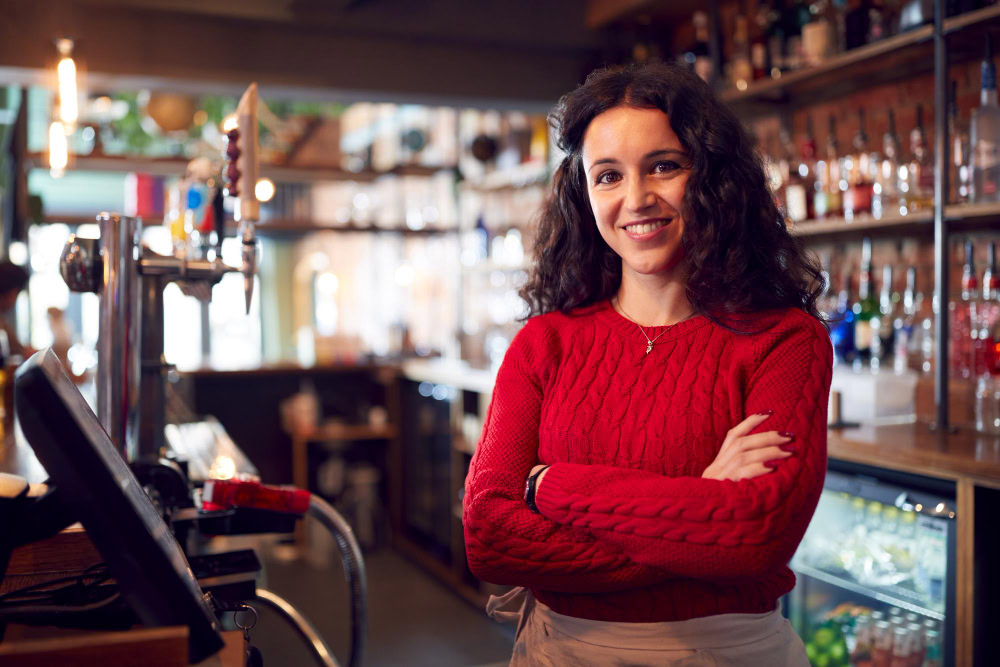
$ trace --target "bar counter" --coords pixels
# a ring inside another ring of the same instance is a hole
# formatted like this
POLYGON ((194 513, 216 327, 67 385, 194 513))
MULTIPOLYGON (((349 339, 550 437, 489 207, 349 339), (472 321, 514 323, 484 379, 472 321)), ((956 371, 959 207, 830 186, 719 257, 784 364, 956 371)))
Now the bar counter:
POLYGON ((861 426, 856 428, 830 429, 828 437, 828 457, 835 459, 955 481, 968 480, 978 485, 1000 489, 1000 436, 990 436, 963 429, 948 433, 932 430, 927 424, 918 422, 888 426, 861 426))

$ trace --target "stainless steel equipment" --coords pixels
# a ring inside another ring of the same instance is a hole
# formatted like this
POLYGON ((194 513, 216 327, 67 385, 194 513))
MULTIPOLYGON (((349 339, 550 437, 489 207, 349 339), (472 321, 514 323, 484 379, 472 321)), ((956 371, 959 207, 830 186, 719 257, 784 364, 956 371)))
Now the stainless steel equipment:
POLYGON ((169 282, 178 281, 195 290, 202 285, 209 290, 228 272, 241 272, 244 277, 248 312, 256 267, 256 239, 253 223, 245 219, 241 221, 240 234, 243 247, 241 267, 228 266, 219 259, 220 233, 217 248, 209 249, 204 259, 159 255, 141 245, 142 222, 138 219, 105 212, 97 215, 101 239, 83 239, 70 236, 61 258, 61 275, 72 290, 98 293, 100 297, 97 388, 99 419, 126 460, 132 461, 144 455, 159 455, 164 444, 164 409, 166 374, 169 368, 163 357, 163 289, 169 282))

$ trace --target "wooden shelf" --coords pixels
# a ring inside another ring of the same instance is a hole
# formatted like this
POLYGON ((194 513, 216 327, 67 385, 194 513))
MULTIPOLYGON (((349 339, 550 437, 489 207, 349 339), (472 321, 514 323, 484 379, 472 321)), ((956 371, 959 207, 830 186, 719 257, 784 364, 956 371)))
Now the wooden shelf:
MULTIPOLYGON (((877 219, 867 216, 848 221, 841 218, 829 220, 811 220, 789 225, 792 236, 815 238, 850 238, 859 236, 912 235, 928 235, 933 233, 933 212, 929 210, 921 210, 907 216, 893 215, 877 219)), ((953 204, 945 207, 945 216, 952 231, 965 231, 983 228, 995 229, 1000 215, 1000 202, 977 204, 953 204)))
POLYGON ((933 211, 924 210, 906 216, 892 215, 877 219, 870 216, 859 217, 849 221, 842 218, 826 220, 811 220, 789 225, 792 236, 805 237, 846 237, 884 233, 889 234, 912 234, 933 233, 933 211))
POLYGON ((931 56, 933 31, 931 25, 923 27, 836 55, 817 65, 786 73, 775 79, 765 79, 752 83, 743 91, 728 89, 719 94, 721 99, 737 109, 758 111, 761 104, 814 102, 841 96, 862 87, 893 80, 902 74, 911 75, 931 71, 933 64, 931 56), (872 65, 878 61, 878 68, 872 65))
POLYGON ((410 236, 432 236, 446 234, 458 233, 458 227, 411 229, 403 225, 395 227, 381 227, 369 224, 350 223, 343 225, 330 225, 313 221, 277 220, 269 220, 257 224, 255 229, 257 234, 261 236, 296 236, 319 232, 400 234, 410 236))
MULTIPOLYGON (((943 34, 948 35, 953 34, 971 28, 980 27, 993 21, 1000 19, 1000 5, 994 5, 988 7, 968 12, 949 18, 945 19, 943 26, 943 34)), ((981 47, 981 44, 976 44, 977 49, 981 47)))
MULTIPOLYGON (((336 168, 291 167, 272 165, 260 165, 260 175, 278 182, 293 183, 328 181, 351 181, 370 182, 382 176, 392 175, 401 176, 430 176, 455 167, 434 167, 418 165, 402 165, 386 171, 369 170, 357 172, 336 168)), ((160 176, 183 176, 190 159, 177 157, 159 158, 119 156, 70 156, 67 171, 88 171, 121 173, 140 172, 160 176)), ((27 158, 35 168, 47 168, 47 160, 42 153, 29 153, 27 158)))
MULTIPOLYGON (((808 104, 839 97, 859 89, 933 71, 933 26, 926 25, 834 56, 818 65, 786 73, 776 79, 766 79, 751 83, 744 91, 728 89, 720 93, 720 98, 736 110, 753 114, 773 111, 775 104, 808 104)), ((975 34, 964 35, 961 41, 954 39, 949 41, 949 60, 953 64, 964 59, 977 57, 981 52, 981 41, 978 37, 1000 19, 1000 6, 995 5, 946 19, 942 30, 947 36, 970 30, 975 34)))
POLYGON ((992 228, 1000 217, 1000 202, 988 202, 990 203, 949 205, 945 207, 945 218, 963 228, 974 227, 982 223, 989 224, 992 228))
POLYGON ((395 437, 397 432, 395 426, 390 424, 378 427, 367 425, 347 425, 336 422, 327 422, 319 426, 316 431, 309 435, 308 439, 314 441, 327 440, 355 441, 376 440, 387 440, 395 437))
POLYGON ((527 271, 531 268, 531 264, 523 263, 512 265, 506 265, 486 261, 471 265, 463 265, 462 270, 475 273, 490 273, 497 271, 510 273, 511 272, 527 271))

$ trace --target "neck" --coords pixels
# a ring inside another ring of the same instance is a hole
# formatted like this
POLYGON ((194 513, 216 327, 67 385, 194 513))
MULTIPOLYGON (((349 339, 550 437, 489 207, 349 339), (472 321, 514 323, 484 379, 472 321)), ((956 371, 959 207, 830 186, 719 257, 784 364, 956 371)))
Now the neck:
POLYGON ((617 293, 617 301, 622 314, 644 327, 672 325, 690 316, 694 310, 686 296, 686 286, 681 277, 683 268, 679 265, 672 270, 661 274, 647 275, 636 273, 623 265, 621 284, 617 293))

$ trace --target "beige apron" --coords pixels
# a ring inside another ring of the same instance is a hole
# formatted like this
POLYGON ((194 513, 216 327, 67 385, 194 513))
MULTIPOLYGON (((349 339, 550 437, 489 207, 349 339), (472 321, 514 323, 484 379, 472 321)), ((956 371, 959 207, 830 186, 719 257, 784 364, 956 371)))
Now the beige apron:
POLYGON ((486 608, 489 616, 499 622, 516 622, 518 627, 510 667, 589 665, 622 667, 627 666, 666 665, 686 667, 719 666, 760 667, 809 667, 804 645, 778 609, 762 614, 723 614, 675 622, 635 623, 604 622, 571 617, 556 613, 535 598, 529 590, 519 587, 502 596, 491 596, 486 608))

